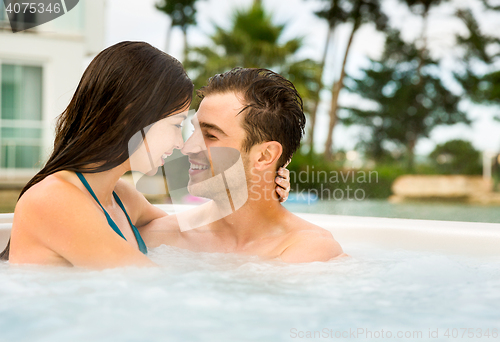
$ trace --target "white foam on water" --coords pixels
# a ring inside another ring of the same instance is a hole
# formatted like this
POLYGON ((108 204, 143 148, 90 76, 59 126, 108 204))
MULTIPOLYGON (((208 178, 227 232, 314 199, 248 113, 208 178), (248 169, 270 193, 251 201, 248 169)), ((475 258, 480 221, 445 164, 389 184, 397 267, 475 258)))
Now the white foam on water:
MULTIPOLYGON (((388 250, 352 244, 342 246, 349 257, 324 263, 288 264, 277 261, 263 261, 255 257, 216 253, 197 253, 172 247, 162 246, 150 251, 149 256, 162 267, 155 269, 126 268, 101 271, 91 271, 79 269, 0 264, 0 341, 258 341, 290 341, 307 339, 292 338, 291 329, 303 331, 364 329, 381 330, 421 330, 426 338, 429 329, 460 328, 500 328, 500 257, 470 257, 418 251, 388 250)), ((448 340, 442 336, 435 341, 448 340)), ((365 340, 359 336, 356 341, 365 340)))

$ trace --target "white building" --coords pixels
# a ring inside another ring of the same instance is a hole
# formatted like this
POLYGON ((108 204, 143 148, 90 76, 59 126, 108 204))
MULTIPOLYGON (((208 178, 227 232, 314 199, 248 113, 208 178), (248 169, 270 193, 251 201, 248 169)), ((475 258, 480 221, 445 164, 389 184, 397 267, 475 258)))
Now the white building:
POLYGON ((45 162, 49 155, 53 146, 55 119, 64 111, 79 82, 86 61, 104 48, 104 34, 105 0, 81 0, 72 10, 50 22, 22 32, 12 33, 3 2, 0 3, 0 181, 31 178, 45 162))

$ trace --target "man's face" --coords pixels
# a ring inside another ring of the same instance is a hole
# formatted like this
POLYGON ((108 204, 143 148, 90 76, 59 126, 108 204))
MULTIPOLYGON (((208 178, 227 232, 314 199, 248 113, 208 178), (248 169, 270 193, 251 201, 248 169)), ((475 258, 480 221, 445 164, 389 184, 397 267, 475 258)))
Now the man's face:
POLYGON ((243 114, 237 115, 244 107, 236 95, 232 93, 216 94, 205 97, 202 101, 198 110, 193 118, 193 122, 195 129, 192 136, 187 140, 182 149, 182 153, 188 156, 191 166, 189 170, 189 174, 192 181, 198 182, 213 176, 215 165, 211 165, 209 162, 218 156, 211 156, 212 151, 216 151, 215 147, 227 147, 235 149, 241 153, 241 147, 246 135, 242 126, 243 114))
POLYGON ((225 168, 220 166, 226 163, 228 167, 235 158, 234 154, 241 151, 241 146, 247 134, 242 127, 243 113, 238 115, 244 106, 235 94, 231 92, 229 93, 217 94, 209 95, 203 99, 197 112, 193 119, 193 123, 195 127, 193 134, 185 143, 181 151, 189 157, 190 167, 189 171, 190 177, 190 185, 201 182, 210 178, 219 173, 218 171, 225 168))

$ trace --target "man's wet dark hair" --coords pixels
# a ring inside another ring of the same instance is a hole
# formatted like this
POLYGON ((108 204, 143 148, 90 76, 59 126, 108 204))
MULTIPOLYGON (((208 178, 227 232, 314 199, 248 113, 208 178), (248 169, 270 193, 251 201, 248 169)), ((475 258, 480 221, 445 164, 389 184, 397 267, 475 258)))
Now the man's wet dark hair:
POLYGON ((208 84, 197 91, 198 96, 202 99, 210 95, 233 92, 237 95, 242 95, 245 108, 239 113, 244 113, 243 127, 247 135, 242 147, 245 152, 249 152, 252 146, 269 141, 277 141, 282 145, 283 151, 277 163, 278 168, 286 164, 291 158, 293 154, 299 147, 304 131, 306 119, 303 110, 303 101, 293 84, 282 76, 268 69, 246 68, 235 68, 227 72, 216 75, 209 79, 208 84))

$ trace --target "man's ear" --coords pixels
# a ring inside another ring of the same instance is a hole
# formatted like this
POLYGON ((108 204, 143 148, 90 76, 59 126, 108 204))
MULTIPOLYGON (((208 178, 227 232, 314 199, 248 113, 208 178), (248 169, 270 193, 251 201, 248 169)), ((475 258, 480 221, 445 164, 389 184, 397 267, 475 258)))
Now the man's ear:
POLYGON ((274 141, 269 141, 271 142, 266 142, 258 145, 257 150, 257 160, 254 167, 258 170, 263 170, 267 169, 277 162, 280 157, 281 157, 283 149, 281 143, 274 141))

